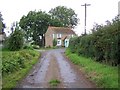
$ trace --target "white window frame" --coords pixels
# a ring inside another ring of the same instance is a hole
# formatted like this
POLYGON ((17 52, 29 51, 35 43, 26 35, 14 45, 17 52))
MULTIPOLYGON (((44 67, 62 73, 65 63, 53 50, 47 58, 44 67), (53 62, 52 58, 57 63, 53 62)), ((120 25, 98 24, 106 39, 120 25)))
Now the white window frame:
POLYGON ((57 40, 57 46, 61 46, 62 45, 62 41, 61 40, 57 40))
POLYGON ((55 34, 53 34, 53 40, 55 38, 55 34))
POLYGON ((62 36, 62 34, 57 34, 57 38, 61 38, 62 36))
POLYGON ((59 34, 60 39, 62 36, 62 34, 59 34))

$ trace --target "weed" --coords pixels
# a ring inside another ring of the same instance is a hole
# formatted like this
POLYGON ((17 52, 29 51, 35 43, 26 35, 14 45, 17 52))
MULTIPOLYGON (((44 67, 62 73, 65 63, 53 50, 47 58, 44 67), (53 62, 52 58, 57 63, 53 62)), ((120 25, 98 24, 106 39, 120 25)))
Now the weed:
POLYGON ((50 86, 54 87, 58 86, 59 83, 60 85, 60 81, 56 79, 53 79, 49 81, 50 86))

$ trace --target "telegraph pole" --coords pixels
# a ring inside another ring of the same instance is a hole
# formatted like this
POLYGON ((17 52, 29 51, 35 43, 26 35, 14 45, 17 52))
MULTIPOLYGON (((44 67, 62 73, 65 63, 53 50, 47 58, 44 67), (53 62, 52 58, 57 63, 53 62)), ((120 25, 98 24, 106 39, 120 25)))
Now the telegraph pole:
POLYGON ((86 4, 86 3, 83 5, 80 6, 85 6, 85 30, 84 34, 86 35, 86 18, 87 14, 86 16, 87 12, 86 14, 87 10, 87 6, 90 6, 92 4, 86 4))

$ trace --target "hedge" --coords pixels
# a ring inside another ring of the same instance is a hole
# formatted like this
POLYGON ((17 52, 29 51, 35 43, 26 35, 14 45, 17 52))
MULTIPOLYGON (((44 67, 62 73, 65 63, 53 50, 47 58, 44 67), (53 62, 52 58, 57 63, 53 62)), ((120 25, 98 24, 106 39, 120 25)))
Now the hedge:
POLYGON ((92 30, 92 34, 84 35, 83 37, 83 35, 76 38, 72 38, 70 39, 70 43, 69 47, 72 53, 78 53, 76 54, 80 55, 93 58, 97 61, 102 62, 108 63, 109 64, 115 66, 119 64, 118 59, 120 58, 119 55, 119 48, 118 44, 120 43, 120 28, 119 30, 120 25, 120 21, 116 18, 111 21, 113 22, 107 21, 107 25, 100 25, 96 24, 92 30))

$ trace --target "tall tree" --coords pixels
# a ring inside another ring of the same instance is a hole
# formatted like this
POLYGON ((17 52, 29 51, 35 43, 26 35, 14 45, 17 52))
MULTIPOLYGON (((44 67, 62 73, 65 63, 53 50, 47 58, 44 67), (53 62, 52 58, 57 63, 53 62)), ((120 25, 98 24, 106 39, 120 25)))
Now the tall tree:
POLYGON ((66 6, 57 6, 57 7, 52 9, 49 11, 50 15, 51 15, 55 18, 60 19, 58 20, 62 22, 64 27, 69 27, 70 25, 73 29, 77 24, 79 19, 78 20, 77 15, 73 9, 65 7, 66 6))
POLYGON ((35 44, 42 46, 44 46, 44 42, 45 38, 44 40, 44 35, 49 25, 56 26, 61 26, 63 25, 59 20, 55 18, 55 19, 45 12, 41 11, 35 12, 37 11, 31 11, 26 15, 28 16, 23 16, 20 21, 19 23, 20 27, 24 30, 25 34, 25 36, 27 40, 28 41, 31 36, 35 42, 35 44))
POLYGON ((0 13, 0 32, 4 32, 5 24, 4 25, 3 20, 1 12, 0 13))

